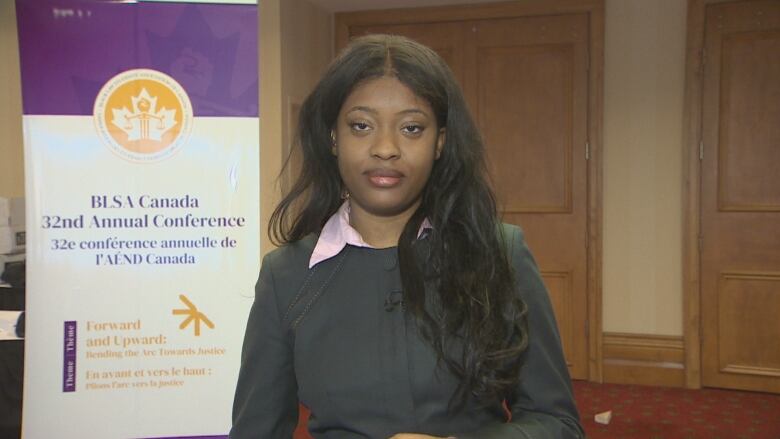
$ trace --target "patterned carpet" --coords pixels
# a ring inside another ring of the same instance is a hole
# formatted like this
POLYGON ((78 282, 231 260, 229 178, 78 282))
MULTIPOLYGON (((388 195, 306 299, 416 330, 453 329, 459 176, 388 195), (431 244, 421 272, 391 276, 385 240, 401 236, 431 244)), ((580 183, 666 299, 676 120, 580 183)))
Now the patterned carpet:
MULTIPOLYGON (((691 390, 687 389, 611 384, 600 384, 581 381, 574 381, 574 390, 584 428, 589 439, 780 439, 780 395, 715 389, 691 390), (608 410, 612 410, 612 418, 609 425, 596 424, 594 415, 608 410)), ((310 439, 305 429, 308 413, 303 409, 301 415, 301 421, 294 435, 295 439, 310 439)))
POLYGON ((575 380, 574 389, 584 428, 590 439, 780 439, 780 395, 715 389, 703 389, 699 390, 611 384, 599 384, 575 380), (609 425, 596 424, 594 415, 608 410, 612 410, 612 418, 609 425))
MULTIPOLYGON (((763 393, 712 389, 691 390, 687 389, 611 384, 600 384, 581 381, 574 381, 574 391, 583 424, 589 439, 780 439, 780 395, 763 393), (609 425, 596 424, 594 415, 608 410, 612 410, 612 418, 609 425)), ((18 410, 11 424, 0 423, 0 439, 20 437, 18 410)), ((311 439, 305 427, 309 412, 302 407, 299 425, 294 434, 294 439, 311 439)), ((4 410, 0 410, 0 415, 6 414, 4 410)))

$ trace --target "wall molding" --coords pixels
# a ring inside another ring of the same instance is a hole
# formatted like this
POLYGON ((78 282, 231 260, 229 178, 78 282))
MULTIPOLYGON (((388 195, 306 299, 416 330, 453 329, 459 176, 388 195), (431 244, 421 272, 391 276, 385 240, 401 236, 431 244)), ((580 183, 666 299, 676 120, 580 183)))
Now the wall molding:
POLYGON ((685 354, 683 336, 672 336, 641 334, 615 333, 604 332, 602 341, 603 351, 603 372, 604 382, 610 383, 651 385, 673 387, 685 387, 685 354))

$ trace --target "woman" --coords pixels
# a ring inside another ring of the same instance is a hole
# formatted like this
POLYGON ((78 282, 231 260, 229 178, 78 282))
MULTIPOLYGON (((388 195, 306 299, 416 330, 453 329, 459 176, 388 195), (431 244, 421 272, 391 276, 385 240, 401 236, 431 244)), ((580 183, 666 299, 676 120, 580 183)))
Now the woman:
POLYGON ((272 215, 269 233, 282 247, 265 256, 246 333, 234 406, 231 437, 290 438, 297 422, 299 401, 311 410, 309 429, 314 438, 574 438, 582 435, 550 303, 536 267, 518 227, 499 224, 493 193, 487 186, 481 138, 467 110, 462 94, 445 62, 431 50, 403 37, 376 35, 355 39, 330 67, 301 109, 298 138, 303 154, 302 174, 272 215))

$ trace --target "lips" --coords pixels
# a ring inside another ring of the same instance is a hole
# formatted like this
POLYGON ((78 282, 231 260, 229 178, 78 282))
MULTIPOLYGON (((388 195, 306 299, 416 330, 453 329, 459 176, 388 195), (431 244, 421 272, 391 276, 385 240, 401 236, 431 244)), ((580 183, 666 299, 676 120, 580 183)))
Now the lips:
POLYGON ((376 169, 372 169, 364 173, 368 178, 369 182, 374 186, 380 188, 391 188, 399 184, 404 176, 404 174, 398 171, 390 169, 378 168, 376 169))

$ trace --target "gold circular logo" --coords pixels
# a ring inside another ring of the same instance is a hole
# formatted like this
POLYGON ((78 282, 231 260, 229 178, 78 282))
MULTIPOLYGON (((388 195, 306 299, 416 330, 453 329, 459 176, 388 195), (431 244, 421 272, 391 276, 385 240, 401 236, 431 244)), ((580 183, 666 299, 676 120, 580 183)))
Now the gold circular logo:
POLYGON ((193 116, 191 103, 183 87, 171 77, 161 72, 148 69, 135 69, 123 72, 110 79, 99 92, 94 105, 94 119, 98 133, 103 141, 114 153, 127 160, 140 163, 153 163, 169 157, 179 150, 185 144, 191 129, 193 116))

